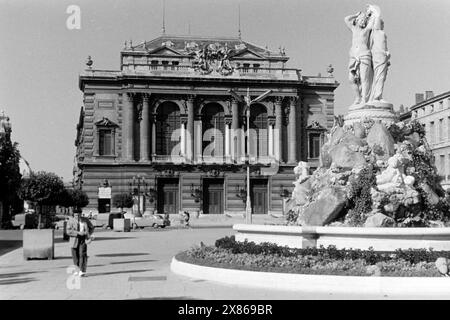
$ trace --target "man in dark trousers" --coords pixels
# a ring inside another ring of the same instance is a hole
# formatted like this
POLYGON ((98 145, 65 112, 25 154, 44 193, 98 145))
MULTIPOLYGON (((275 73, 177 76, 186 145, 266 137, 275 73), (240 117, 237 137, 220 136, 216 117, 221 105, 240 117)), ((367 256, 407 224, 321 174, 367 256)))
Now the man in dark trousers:
POLYGON ((71 238, 71 249, 73 261, 75 266, 79 267, 79 271, 75 273, 80 276, 85 276, 87 267, 87 241, 89 242, 91 238, 94 228, 91 222, 86 218, 81 216, 80 212, 74 212, 73 218, 70 219, 67 226, 67 233, 71 238))

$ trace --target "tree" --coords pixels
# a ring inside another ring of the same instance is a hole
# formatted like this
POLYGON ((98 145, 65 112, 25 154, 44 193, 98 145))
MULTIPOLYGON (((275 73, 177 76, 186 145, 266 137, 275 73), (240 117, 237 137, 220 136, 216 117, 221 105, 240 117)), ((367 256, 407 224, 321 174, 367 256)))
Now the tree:
POLYGON ((80 189, 69 189, 65 188, 61 194, 59 198, 58 204, 67 208, 69 207, 73 207, 74 208, 74 212, 81 212, 81 208, 86 207, 89 203, 89 199, 86 193, 80 189))
POLYGON ((133 201, 132 195, 128 193, 122 193, 120 194, 115 194, 113 197, 113 205, 117 208, 121 208, 121 211, 123 211, 123 208, 130 208, 132 207, 134 202, 133 201))
POLYGON ((42 209, 42 205, 55 205, 60 203, 61 196, 62 196, 65 189, 62 179, 55 174, 43 171, 40 171, 35 173, 31 173, 29 177, 23 179, 20 186, 19 195, 21 199, 30 201, 36 203, 39 209, 38 211, 39 219, 38 228, 40 228, 42 216, 46 214, 42 209))
POLYGON ((89 204, 89 199, 86 193, 80 189, 69 189, 69 192, 71 195, 75 212, 81 212, 81 209, 89 204))
POLYGON ((0 135, 0 204, 3 208, 3 214, 0 223, 0 227, 10 223, 11 217, 10 207, 18 207, 17 205, 19 201, 17 193, 20 187, 21 180, 20 167, 19 169, 20 154, 17 143, 12 143, 9 134, 0 135))

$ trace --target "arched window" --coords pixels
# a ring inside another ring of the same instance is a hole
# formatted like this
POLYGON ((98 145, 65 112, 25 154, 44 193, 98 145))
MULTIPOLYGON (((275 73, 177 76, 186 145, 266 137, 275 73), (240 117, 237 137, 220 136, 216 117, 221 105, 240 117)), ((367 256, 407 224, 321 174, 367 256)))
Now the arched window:
POLYGON ((208 156, 217 157, 223 156, 224 152, 225 124, 224 117, 224 113, 223 109, 221 105, 216 103, 209 103, 203 107, 202 112, 202 125, 203 137, 204 139, 202 148, 204 156, 208 156))
POLYGON ((267 109, 263 105, 257 104, 251 105, 250 112, 250 156, 255 157, 268 156, 268 120, 267 109))
POLYGON ((175 103, 171 102, 164 102, 159 106, 157 110, 156 125, 156 155, 171 155, 174 148, 179 142, 179 139, 172 140, 172 135, 174 131, 180 129, 181 122, 180 121, 180 114, 179 107, 175 103))

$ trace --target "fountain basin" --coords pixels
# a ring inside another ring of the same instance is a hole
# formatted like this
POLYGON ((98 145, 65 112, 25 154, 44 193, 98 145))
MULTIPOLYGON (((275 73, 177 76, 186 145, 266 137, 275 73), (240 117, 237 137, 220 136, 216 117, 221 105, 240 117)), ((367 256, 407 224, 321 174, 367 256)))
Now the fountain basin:
POLYGON ((237 232, 235 236, 236 241, 246 241, 258 243, 267 242, 274 243, 281 246, 287 246, 293 248, 303 248, 335 245, 338 249, 350 248, 366 250, 370 247, 377 251, 394 251, 397 249, 432 249, 436 251, 446 250, 450 250, 450 228, 370 228, 348 227, 332 227, 298 226, 260 225, 240 224, 234 224, 233 229, 237 232))

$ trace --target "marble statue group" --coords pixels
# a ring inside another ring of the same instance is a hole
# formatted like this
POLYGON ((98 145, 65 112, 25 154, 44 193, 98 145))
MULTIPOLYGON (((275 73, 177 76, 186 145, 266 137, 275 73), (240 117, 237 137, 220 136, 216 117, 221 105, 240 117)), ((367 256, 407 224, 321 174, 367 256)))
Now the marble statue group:
POLYGON ((366 11, 347 16, 345 19, 345 23, 352 33, 352 45, 349 53, 350 57, 349 66, 349 79, 356 96, 352 109, 356 109, 370 101, 381 101, 389 63, 390 55, 387 48, 387 39, 384 30, 384 23, 381 17, 381 12, 378 6, 369 4, 366 11))

